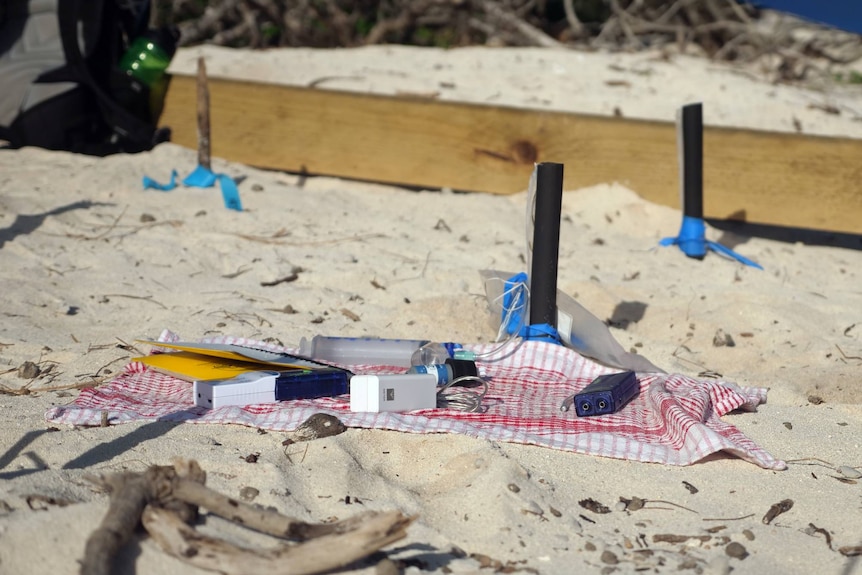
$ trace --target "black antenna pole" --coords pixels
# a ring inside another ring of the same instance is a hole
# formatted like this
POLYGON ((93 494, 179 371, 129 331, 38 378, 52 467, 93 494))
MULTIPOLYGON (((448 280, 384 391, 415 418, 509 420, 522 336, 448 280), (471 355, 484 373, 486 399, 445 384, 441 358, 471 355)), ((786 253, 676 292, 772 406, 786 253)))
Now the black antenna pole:
POLYGON ((556 163, 538 163, 537 168, 537 180, 532 262, 532 268, 530 276, 530 325, 548 324, 556 329, 557 323, 557 310, 556 301, 563 178, 564 165, 556 163))

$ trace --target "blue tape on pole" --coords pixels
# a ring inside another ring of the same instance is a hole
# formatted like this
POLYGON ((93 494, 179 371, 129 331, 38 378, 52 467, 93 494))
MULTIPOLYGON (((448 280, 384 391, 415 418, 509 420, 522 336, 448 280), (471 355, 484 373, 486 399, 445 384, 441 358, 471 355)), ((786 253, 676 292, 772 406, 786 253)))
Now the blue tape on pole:
POLYGON ((707 251, 707 246, 705 238, 705 225, 703 219, 689 216, 684 216, 678 237, 675 242, 686 255, 690 257, 700 258, 705 256, 707 251))
POLYGON ((689 216, 684 216, 678 237, 665 238, 659 241, 660 245, 665 246, 676 245, 689 257, 701 258, 705 256, 707 251, 711 250, 747 265, 759 269, 764 269, 760 265, 753 261, 716 242, 705 240, 705 225, 702 219, 689 216))
POLYGON ((556 328, 549 324, 533 324, 522 327, 518 335, 526 340, 537 341, 541 341, 563 345, 556 328))
MULTIPOLYGON (((214 186, 217 181, 220 186, 224 203, 227 208, 238 211, 243 211, 238 189, 234 180, 225 174, 216 174, 199 164, 195 170, 183 179, 183 185, 190 187, 208 188, 214 186)), ((173 169, 170 182, 166 184, 161 184, 145 175, 143 179, 144 189, 155 189, 166 191, 173 190, 176 186, 177 171, 173 169)))
POLYGON ((528 275, 523 271, 505 280, 504 285, 501 322, 505 322, 505 329, 507 334, 514 334, 527 340, 541 341, 563 345, 556 328, 549 324, 541 324, 525 325, 528 308, 527 303, 527 290, 522 288, 527 285, 528 275))
POLYGON ((216 181, 216 175, 208 169, 200 165, 198 165, 189 175, 184 178, 182 183, 186 186, 191 187, 196 187, 205 188, 212 187, 216 181))
POLYGON ((183 180, 184 185, 192 187, 197 187, 206 188, 211 187, 217 182, 219 183, 222 193, 224 203, 227 208, 238 211, 242 211, 242 206, 238 190, 233 179, 224 174, 215 174, 210 170, 198 164, 196 169, 183 180))

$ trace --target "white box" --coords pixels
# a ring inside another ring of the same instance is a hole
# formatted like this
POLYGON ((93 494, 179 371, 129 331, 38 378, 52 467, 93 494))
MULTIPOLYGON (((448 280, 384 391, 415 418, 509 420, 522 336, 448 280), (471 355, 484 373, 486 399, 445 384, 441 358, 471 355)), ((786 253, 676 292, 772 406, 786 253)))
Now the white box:
POLYGON ((350 380, 350 409, 354 412, 385 412, 408 411, 422 409, 431 409, 437 407, 437 377, 432 374, 399 374, 395 375, 353 375, 350 380))
POLYGON ((230 379, 195 381, 193 387, 195 405, 213 409, 225 406, 242 406, 255 404, 275 402, 275 388, 278 372, 257 371, 244 373, 230 379))

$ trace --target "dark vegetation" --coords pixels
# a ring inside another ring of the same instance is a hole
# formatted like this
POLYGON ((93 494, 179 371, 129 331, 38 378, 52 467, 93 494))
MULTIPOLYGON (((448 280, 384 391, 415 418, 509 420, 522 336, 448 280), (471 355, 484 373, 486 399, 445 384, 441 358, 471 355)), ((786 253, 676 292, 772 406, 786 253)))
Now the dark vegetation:
MULTIPOLYGON (((155 18, 172 20, 181 28, 183 46, 204 43, 258 49, 277 47, 351 47, 379 44, 404 44, 445 48, 476 45, 553 47, 563 45, 584 49, 634 50, 665 47, 701 54, 717 60, 748 62, 768 60, 779 81, 803 80, 813 67, 820 69, 848 64, 862 58, 862 43, 859 36, 813 26, 792 18, 783 18, 734 0, 155 0, 158 10, 155 18)), ((844 81, 853 76, 842 70, 844 81)))

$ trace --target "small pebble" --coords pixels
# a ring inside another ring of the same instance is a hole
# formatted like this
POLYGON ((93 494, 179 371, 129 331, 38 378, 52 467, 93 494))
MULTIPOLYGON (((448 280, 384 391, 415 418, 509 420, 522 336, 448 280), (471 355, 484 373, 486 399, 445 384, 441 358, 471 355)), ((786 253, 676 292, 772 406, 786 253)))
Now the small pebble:
POLYGON ((590 551, 595 551, 596 547, 593 543, 589 541, 585 543, 584 548, 585 550, 590 551))
POLYGON ((18 377, 24 379, 33 379, 39 376, 41 372, 40 367, 36 364, 30 361, 26 361, 19 366, 17 373, 18 377))
POLYGON ((783 422, 784 427, 788 429, 788 430, 792 430, 793 428, 793 426, 791 422, 783 422))
POLYGON ((293 431, 293 442, 308 441, 333 436, 344 432, 347 428, 338 418, 329 414, 321 413, 315 413, 293 431))
POLYGON ((617 556, 613 552, 609 550, 604 550, 599 559, 604 563, 611 565, 615 565, 619 563, 617 556))
POLYGON ((735 542, 730 542, 725 548, 725 553, 729 556, 741 560, 743 560, 749 555, 746 549, 741 543, 735 542))
POLYGON ((714 333, 713 344, 716 347, 735 347, 735 342, 730 334, 725 333, 722 329, 719 329, 714 333))
POLYGON ((813 395, 808 395, 808 402, 814 405, 818 405, 824 403, 824 400, 820 396, 811 394, 813 395))
POLYGON ((514 483, 511 483, 507 486, 510 492, 516 493, 520 492, 520 487, 514 483))
POLYGON ((746 529, 742 531, 743 537, 744 535, 747 540, 752 541, 756 538, 755 537, 752 531, 748 529, 746 529))
POLYGON ((862 478, 862 472, 850 466, 845 465, 837 468, 836 471, 845 477, 851 479, 857 479, 862 478))
POLYGON ((258 489, 248 486, 246 486, 240 489, 240 496, 243 500, 248 501, 253 501, 260 493, 258 489))

